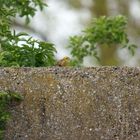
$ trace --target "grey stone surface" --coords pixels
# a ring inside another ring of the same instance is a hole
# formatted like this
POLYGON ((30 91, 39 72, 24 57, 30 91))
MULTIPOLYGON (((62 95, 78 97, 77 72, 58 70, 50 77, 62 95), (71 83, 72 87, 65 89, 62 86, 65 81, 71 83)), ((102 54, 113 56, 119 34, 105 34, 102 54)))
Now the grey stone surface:
POLYGON ((19 105, 11 106, 10 110, 12 114, 12 119, 7 124, 5 138, 5 140, 140 140, 140 68, 120 67, 104 67, 82 68, 65 68, 54 67, 50 68, 0 68, 0 91, 6 91, 8 90, 18 92, 24 96, 24 100, 19 105))

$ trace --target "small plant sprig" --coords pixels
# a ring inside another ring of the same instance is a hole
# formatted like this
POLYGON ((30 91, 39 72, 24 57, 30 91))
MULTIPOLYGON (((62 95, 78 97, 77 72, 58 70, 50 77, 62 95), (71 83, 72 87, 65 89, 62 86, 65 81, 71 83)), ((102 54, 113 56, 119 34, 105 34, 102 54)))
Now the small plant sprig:
POLYGON ((8 92, 0 91, 0 140, 3 140, 4 138, 5 127, 7 122, 11 117, 10 111, 9 113, 8 110, 8 106, 10 106, 10 103, 13 102, 21 102, 19 101, 23 100, 23 98, 20 94, 12 92, 8 92))
POLYGON ((90 26, 83 31, 81 36, 80 34, 78 37, 78 35, 70 37, 70 41, 68 47, 71 48, 71 53, 74 59, 73 60, 73 65, 81 65, 83 62, 84 57, 88 56, 92 56, 99 60, 100 59, 98 55, 98 47, 99 49, 100 45, 107 44, 105 45, 110 46, 113 44, 121 46, 123 48, 127 48, 133 56, 135 52, 135 48, 137 48, 137 46, 133 44, 130 44, 129 41, 128 37, 126 33, 126 29, 127 21, 126 17, 119 15, 120 16, 110 17, 103 16, 99 18, 94 18, 90 26))

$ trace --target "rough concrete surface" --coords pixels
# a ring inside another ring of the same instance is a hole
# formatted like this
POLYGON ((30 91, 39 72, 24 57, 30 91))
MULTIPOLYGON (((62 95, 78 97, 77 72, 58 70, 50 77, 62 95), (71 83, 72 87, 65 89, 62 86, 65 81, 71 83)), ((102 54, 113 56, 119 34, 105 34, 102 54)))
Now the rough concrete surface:
POLYGON ((19 105, 11 106, 12 119, 7 123, 5 136, 5 140, 140 140, 140 68, 120 67, 104 67, 82 68, 65 68, 54 67, 50 68, 0 68, 0 91, 8 91, 8 90, 17 92, 24 96, 24 100, 19 105))

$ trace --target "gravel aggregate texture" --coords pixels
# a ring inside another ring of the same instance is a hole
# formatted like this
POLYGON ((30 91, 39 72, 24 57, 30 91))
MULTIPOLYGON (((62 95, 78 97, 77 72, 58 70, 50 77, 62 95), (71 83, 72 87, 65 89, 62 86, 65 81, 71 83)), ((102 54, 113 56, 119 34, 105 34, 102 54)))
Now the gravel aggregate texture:
POLYGON ((17 92, 23 96, 24 100, 19 104, 15 105, 11 105, 9 109, 12 114, 12 119, 7 123, 5 136, 5 140, 140 140, 140 67, 95 67, 83 68, 61 67, 50 67, 48 68, 0 68, 0 91, 12 91, 17 92))

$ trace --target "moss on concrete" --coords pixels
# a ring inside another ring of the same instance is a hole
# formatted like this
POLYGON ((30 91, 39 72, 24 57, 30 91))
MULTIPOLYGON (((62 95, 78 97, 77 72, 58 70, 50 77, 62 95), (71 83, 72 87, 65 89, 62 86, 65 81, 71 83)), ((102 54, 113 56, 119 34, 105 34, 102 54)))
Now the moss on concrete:
POLYGON ((13 103, 17 102, 18 100, 18 102, 22 100, 22 96, 21 98, 20 94, 8 91, 9 92, 1 91, 0 92, 0 140, 3 140, 4 138, 4 133, 6 128, 6 124, 9 119, 10 121, 11 115, 9 111, 8 112, 8 107, 12 105, 13 105, 13 103))

